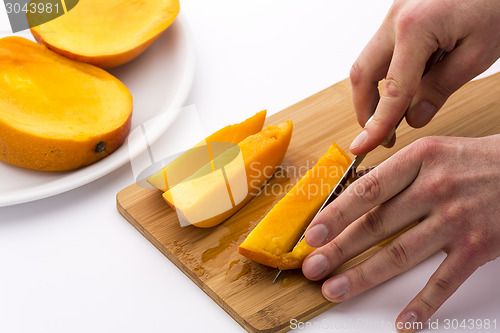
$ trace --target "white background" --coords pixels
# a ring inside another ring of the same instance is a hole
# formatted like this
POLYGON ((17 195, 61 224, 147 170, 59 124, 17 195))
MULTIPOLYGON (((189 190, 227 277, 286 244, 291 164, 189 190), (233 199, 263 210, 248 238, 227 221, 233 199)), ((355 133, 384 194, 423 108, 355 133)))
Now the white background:
MULTIPOLYGON (((129 164, 102 179, 66 193, 38 201, 0 209, 0 333, 119 332, 241 332, 242 328, 169 261, 119 214, 115 207, 115 194, 135 181, 129 164)), ((182 0, 181 11, 189 26, 194 38, 197 66, 193 88, 187 103, 197 107, 206 131, 211 132, 230 123, 238 122, 264 108, 272 114, 348 76, 350 67, 363 47, 378 27, 390 5, 391 1, 275 0, 238 1, 234 0, 182 0)), ((300 331, 324 331, 332 327, 340 327, 339 332, 395 331, 390 328, 399 312, 424 285, 445 255, 438 254, 413 269, 355 298, 335 307, 310 321, 311 328, 300 331)), ((438 312, 432 319, 440 321, 440 331, 446 332, 442 322, 446 319, 495 319, 500 327, 500 289, 498 285, 500 260, 481 267, 438 312)), ((0 12, 0 30, 8 30, 8 22, 3 7, 0 12)))

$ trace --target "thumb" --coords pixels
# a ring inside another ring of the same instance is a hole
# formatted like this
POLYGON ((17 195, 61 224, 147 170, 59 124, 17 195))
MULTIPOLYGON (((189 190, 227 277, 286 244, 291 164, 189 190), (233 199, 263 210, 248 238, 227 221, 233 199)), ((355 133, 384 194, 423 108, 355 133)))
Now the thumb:
POLYGON ((444 58, 432 67, 426 75, 421 79, 419 86, 406 115, 406 118, 409 125, 415 128, 419 128, 427 125, 437 112, 451 95, 463 85, 488 68, 492 63, 488 62, 483 55, 482 48, 477 45, 467 45, 473 43, 463 43, 452 51, 444 56, 444 58))

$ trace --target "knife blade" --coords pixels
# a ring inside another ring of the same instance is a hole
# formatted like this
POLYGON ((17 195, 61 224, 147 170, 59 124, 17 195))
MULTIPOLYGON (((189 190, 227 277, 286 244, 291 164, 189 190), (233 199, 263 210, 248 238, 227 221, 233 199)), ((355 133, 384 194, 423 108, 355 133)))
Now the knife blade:
MULTIPOLYGON (((346 184, 348 180, 352 176, 356 173, 356 169, 360 164, 366 155, 367 154, 362 154, 364 155, 359 155, 354 159, 350 165, 347 170, 323 203, 311 221, 315 219, 321 212, 325 207, 335 200, 342 191, 346 184)), ((303 233, 295 244, 290 250, 291 252, 305 237, 306 232, 304 231, 303 233)), ((283 271, 280 269, 273 281, 274 284, 283 271)))
MULTIPOLYGON (((350 178, 356 174, 356 170, 363 160, 367 154, 360 154, 362 155, 357 155, 334 188, 330 193, 317 212, 311 221, 311 222, 320 214, 323 209, 337 198, 340 194, 344 188, 347 182, 350 178)), ((390 142, 394 135, 395 131, 406 115, 406 111, 393 129, 386 138, 380 145, 385 145, 390 142)), ((306 232, 305 230, 297 241, 291 248, 288 252, 292 251, 305 237, 306 232)), ((283 272, 284 271, 279 270, 273 281, 274 284, 283 272)))

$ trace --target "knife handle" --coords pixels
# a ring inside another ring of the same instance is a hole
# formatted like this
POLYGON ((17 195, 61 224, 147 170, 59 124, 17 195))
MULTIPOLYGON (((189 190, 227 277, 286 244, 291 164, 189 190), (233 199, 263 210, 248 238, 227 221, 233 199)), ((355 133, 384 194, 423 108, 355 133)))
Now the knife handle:
MULTIPOLYGON (((394 135, 396 130, 404 118, 405 118, 407 110, 405 112, 393 129, 392 129, 388 135, 382 143, 380 143, 380 145, 384 146, 388 144, 390 142, 394 135)), ((371 116, 370 118, 367 122, 367 123, 371 120, 371 116)))

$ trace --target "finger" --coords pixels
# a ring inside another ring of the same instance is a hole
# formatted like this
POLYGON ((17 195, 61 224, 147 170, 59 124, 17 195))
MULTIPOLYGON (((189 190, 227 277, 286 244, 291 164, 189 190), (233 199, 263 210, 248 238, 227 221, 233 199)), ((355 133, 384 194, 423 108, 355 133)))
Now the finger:
POLYGON ((420 200, 422 192, 414 187, 410 186, 398 195, 386 202, 374 208, 370 211, 362 216, 350 225, 329 243, 319 248, 310 254, 305 260, 302 267, 304 275, 311 280, 321 280, 345 262, 360 254, 374 245, 394 235, 429 213, 431 208, 429 204, 420 200), (421 202, 423 203, 415 206, 415 202, 421 202))
POLYGON ((362 170, 356 172, 356 178, 354 179, 357 179, 367 174, 371 171, 375 169, 375 167, 369 167, 369 168, 362 170))
POLYGON ((425 220, 396 238, 378 252, 368 259, 354 267, 324 282, 322 289, 324 297, 333 302, 339 302, 345 300, 361 293, 411 268, 438 251, 445 245, 446 241, 440 233, 432 230, 433 223, 432 218, 425 220))
POLYGON ((383 91, 372 119, 364 128, 360 135, 354 139, 350 147, 351 152, 357 155, 366 153, 372 150, 380 144, 386 138, 396 125, 403 115, 408 107, 416 91, 425 68, 428 59, 437 49, 437 42, 429 39, 422 33, 418 32, 418 27, 408 27, 409 32, 401 34, 397 37, 393 56, 388 71, 383 91))
POLYGON ((378 82, 384 78, 387 72, 391 60, 394 47, 394 40, 391 33, 387 31, 386 24, 384 24, 367 44, 353 65, 350 72, 350 78, 352 89, 352 98, 359 125, 363 126, 373 113, 379 100, 378 82))
POLYGON ((430 70, 422 79, 406 116, 409 125, 416 128, 423 127, 433 118, 436 113, 443 105, 449 97, 454 92, 477 75, 487 69, 492 63, 490 59, 485 60, 481 52, 482 45, 476 45, 472 42, 466 40, 449 53, 430 70))
POLYGON ((305 239, 308 244, 313 247, 320 247, 328 243, 351 223, 378 205, 386 201, 395 196, 411 184, 418 175, 421 165, 421 160, 418 154, 413 152, 411 146, 407 146, 367 174, 354 182, 344 190, 345 191, 323 210, 310 224, 306 231, 305 239))
POLYGON ((391 148, 395 145, 396 139, 396 133, 394 133, 388 143, 383 145, 383 146, 387 148, 391 148))
POLYGON ((422 290, 407 306, 398 317, 396 321, 396 327, 399 331, 404 332, 412 331, 418 324, 426 322, 437 310, 463 283, 479 266, 471 255, 457 249, 451 252, 431 277, 426 285, 422 290))

